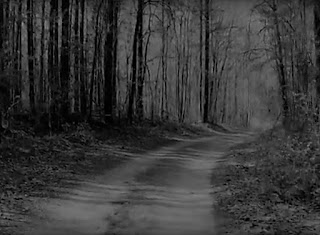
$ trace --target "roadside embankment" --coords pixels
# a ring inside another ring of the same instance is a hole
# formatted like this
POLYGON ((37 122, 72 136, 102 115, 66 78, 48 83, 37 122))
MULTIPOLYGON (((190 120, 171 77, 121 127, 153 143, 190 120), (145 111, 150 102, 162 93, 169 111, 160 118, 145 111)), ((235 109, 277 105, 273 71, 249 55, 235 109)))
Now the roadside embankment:
POLYGON ((238 234, 251 235, 264 234, 285 235, 289 234, 312 235, 320 234, 320 153, 319 139, 315 136, 310 134, 306 135, 287 133, 282 130, 274 130, 262 134, 256 141, 238 146, 227 156, 225 156, 221 164, 214 169, 212 175, 212 183, 215 188, 216 208, 225 218, 222 228, 221 234, 238 234))

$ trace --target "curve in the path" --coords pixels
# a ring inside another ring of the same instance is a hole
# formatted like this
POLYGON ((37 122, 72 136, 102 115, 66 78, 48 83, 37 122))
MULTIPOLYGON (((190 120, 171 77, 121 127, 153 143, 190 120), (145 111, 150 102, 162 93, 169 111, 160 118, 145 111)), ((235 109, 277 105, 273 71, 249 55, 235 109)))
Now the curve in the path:
POLYGON ((37 221, 24 234, 31 235, 135 235, 194 235, 198 234, 207 235, 216 235, 215 214, 212 210, 213 199, 210 195, 213 189, 210 184, 210 174, 218 160, 230 147, 247 139, 249 134, 237 134, 218 134, 213 137, 181 143, 139 156, 134 156, 132 160, 119 167, 107 172, 93 180, 82 182, 80 187, 70 190, 62 191, 61 198, 38 203, 45 217, 37 221))

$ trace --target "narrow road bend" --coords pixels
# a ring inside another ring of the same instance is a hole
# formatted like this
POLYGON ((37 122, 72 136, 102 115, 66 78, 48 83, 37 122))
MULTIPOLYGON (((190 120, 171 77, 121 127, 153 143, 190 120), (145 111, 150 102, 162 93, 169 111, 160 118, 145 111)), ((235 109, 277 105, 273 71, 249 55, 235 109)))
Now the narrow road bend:
POLYGON ((36 221, 26 229, 26 235, 140 235, 218 235, 215 222, 217 218, 212 208, 213 199, 211 195, 213 189, 210 183, 210 175, 220 157, 226 153, 230 147, 243 142, 253 137, 250 133, 226 134, 218 133, 213 137, 183 142, 169 147, 164 147, 156 151, 141 155, 132 154, 132 160, 91 180, 83 181, 77 188, 63 192, 61 198, 38 202, 44 218, 36 221))

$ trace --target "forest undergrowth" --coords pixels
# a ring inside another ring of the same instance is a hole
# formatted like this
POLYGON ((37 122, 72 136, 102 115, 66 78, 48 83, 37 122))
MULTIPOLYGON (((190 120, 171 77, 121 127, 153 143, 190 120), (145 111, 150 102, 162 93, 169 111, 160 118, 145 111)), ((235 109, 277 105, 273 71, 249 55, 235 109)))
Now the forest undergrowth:
POLYGON ((178 141, 171 137, 191 138, 210 133, 198 127, 172 123, 163 123, 153 124, 149 122, 144 122, 136 125, 115 125, 93 126, 88 124, 66 125, 64 131, 58 134, 39 136, 35 135, 33 128, 18 128, 10 130, 9 134, 2 134, 0 148, 0 234, 13 234, 14 229, 22 223, 28 223, 26 219, 32 211, 30 200, 35 197, 53 197, 57 196, 53 189, 57 187, 72 187, 67 183, 77 179, 81 176, 98 174, 115 167, 130 158, 124 153, 143 152, 178 141))
POLYGON ((223 160, 221 165, 214 170, 212 178, 213 185, 218 188, 216 192, 216 207, 226 219, 222 226, 223 234, 237 234, 252 235, 260 234, 285 235, 289 234, 312 235, 320 234, 320 152, 319 137, 315 134, 287 133, 282 128, 265 133, 254 142, 244 144, 233 149, 232 153, 223 160))

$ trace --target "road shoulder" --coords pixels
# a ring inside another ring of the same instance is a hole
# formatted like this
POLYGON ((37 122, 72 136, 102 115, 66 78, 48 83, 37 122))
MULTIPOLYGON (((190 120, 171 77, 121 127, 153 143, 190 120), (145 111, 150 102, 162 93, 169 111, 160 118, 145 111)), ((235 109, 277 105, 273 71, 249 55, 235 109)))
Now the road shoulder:
POLYGON ((319 174, 314 171, 318 165, 312 163, 312 156, 317 153, 318 147, 313 146, 312 140, 307 138, 300 139, 296 136, 284 134, 280 131, 273 133, 265 133, 256 140, 252 142, 240 145, 231 151, 213 171, 211 180, 214 188, 215 208, 221 214, 220 234, 248 235, 267 234, 294 234, 313 235, 320 234, 320 211, 319 203, 320 195, 319 174))

